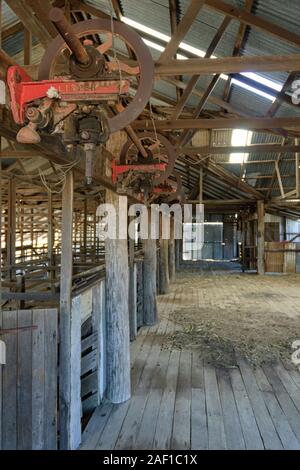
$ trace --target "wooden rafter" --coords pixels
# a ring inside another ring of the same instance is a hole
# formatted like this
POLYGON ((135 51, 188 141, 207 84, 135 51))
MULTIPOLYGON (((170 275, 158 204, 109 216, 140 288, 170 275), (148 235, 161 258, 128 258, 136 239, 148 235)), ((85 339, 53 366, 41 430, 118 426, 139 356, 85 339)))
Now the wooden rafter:
POLYGON ((243 57, 225 57, 213 59, 198 59, 176 60, 172 60, 167 63, 156 63, 155 70, 156 77, 170 76, 179 74, 194 75, 201 74, 205 75, 210 74, 226 74, 246 72, 250 70, 253 72, 268 72, 291 71, 300 71, 300 54, 287 55, 243 57))
MULTIPOLYGON (((189 119, 167 120, 158 120, 155 124, 156 128, 160 130, 177 129, 236 129, 234 128, 243 129, 265 129, 292 128, 299 129, 300 125, 300 117, 287 117, 285 118, 250 118, 228 119, 224 118, 208 119, 189 119)), ((134 122, 132 127, 135 129, 152 129, 153 125, 152 121, 146 120, 134 122)))
POLYGON ((235 8, 231 5, 220 0, 206 0, 206 5, 211 8, 212 8, 241 22, 248 25, 259 29, 266 33, 268 33, 282 40, 294 45, 300 46, 300 35, 299 35, 280 26, 270 22, 260 17, 250 13, 244 9, 235 8))
MULTIPOLYGON (((171 117, 175 119, 179 117, 186 104, 188 100, 192 94, 198 82, 200 75, 194 75, 190 80, 186 87, 182 96, 178 102, 175 108, 171 117)), ((225 31, 230 23, 230 18, 226 17, 218 30, 209 46, 205 55, 205 58, 210 58, 215 50, 221 39, 225 31)))
MULTIPOLYGON (((244 23, 240 23, 239 29, 237 35, 234 46, 233 53, 233 57, 235 57, 241 55, 241 52, 243 48, 248 25, 244 23)), ((232 79, 230 76, 229 78, 225 85, 224 91, 224 95, 223 97, 224 101, 229 101, 230 97, 231 89, 232 79)), ((245 10, 250 13, 254 2, 254 0, 245 0, 245 10)))
POLYGON ((176 53, 179 45, 185 37, 191 26, 205 2, 205 0, 192 0, 184 16, 178 26, 176 30, 171 39, 162 53, 158 61, 160 63, 164 63, 171 59, 176 53))
POLYGON ((48 44, 51 39, 51 37, 45 27, 38 20, 32 13, 26 4, 26 2, 22 0, 6 0, 6 2, 9 6, 19 18, 23 24, 40 42, 43 47, 46 48, 48 44))

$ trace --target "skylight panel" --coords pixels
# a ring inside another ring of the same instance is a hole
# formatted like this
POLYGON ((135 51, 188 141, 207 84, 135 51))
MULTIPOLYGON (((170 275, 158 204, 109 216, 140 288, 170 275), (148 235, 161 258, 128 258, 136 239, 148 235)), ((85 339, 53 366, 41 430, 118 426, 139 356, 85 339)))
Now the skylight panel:
MULTIPOLYGON (((168 43, 172 37, 146 26, 127 17, 122 16, 122 21, 130 26, 155 38, 168 43)), ((277 92, 281 91, 283 87, 282 85, 252 72, 247 72, 241 74, 260 84, 267 86, 277 92)), ((233 79, 231 82, 240 87, 256 94, 274 103, 275 99, 274 96, 242 82, 237 79, 233 79)), ((201 58, 205 57, 205 51, 199 49, 184 42, 180 42, 179 48, 196 56, 201 58)), ((150 47, 161 52, 164 52, 164 47, 146 39, 143 41, 150 47)), ((188 59, 185 55, 178 54, 177 57, 180 60, 188 59)), ((228 75, 222 74, 220 79, 228 80, 228 75)), ((212 54, 211 58, 213 59, 218 58, 212 54)))
MULTIPOLYGON (((234 147, 238 147, 247 146, 251 144, 253 133, 254 132, 242 129, 234 129, 232 133, 231 145, 234 147)), ((230 156, 230 162, 233 163, 242 164, 248 160, 249 154, 250 153, 231 153, 230 156)))

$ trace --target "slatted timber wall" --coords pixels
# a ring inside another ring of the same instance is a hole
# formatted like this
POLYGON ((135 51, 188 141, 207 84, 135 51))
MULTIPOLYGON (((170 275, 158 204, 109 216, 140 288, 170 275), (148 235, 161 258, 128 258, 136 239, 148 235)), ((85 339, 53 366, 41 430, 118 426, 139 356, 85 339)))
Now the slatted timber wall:
POLYGON ((266 272, 277 273, 284 273, 291 274, 297 272, 297 243, 279 242, 266 242, 265 245, 265 268, 266 272))
POLYGON ((72 299, 71 326, 71 361, 72 367, 71 376, 72 386, 71 409, 71 449, 77 449, 81 443, 82 423, 82 418, 85 414, 90 412, 100 404, 104 396, 106 385, 106 333, 105 310, 105 281, 102 280, 78 295, 72 299))
POLYGON ((0 338, 6 344, 6 364, 1 366, 2 370, 2 392, 0 396, 1 418, 0 422, 1 426, 0 447, 4 450, 57 450, 57 313, 57 309, 39 310, 2 311, 2 330, 0 338), (6 330, 15 330, 10 332, 6 330))

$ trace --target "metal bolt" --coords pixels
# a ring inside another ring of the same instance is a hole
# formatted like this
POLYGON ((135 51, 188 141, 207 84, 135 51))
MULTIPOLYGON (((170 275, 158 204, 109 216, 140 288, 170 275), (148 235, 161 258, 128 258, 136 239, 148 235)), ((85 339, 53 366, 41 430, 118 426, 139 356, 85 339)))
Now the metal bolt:
POLYGON ((81 137, 83 140, 87 140, 91 137, 90 136, 89 132, 85 131, 82 131, 81 133, 81 137))

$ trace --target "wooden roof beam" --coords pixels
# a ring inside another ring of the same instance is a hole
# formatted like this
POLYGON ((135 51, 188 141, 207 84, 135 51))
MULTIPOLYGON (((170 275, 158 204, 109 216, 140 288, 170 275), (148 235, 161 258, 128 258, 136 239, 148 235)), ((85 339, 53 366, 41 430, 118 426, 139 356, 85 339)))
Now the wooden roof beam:
MULTIPOLYGON (((241 55, 241 53, 245 40, 246 33, 248 25, 244 23, 241 23, 238 32, 235 42, 233 52, 233 57, 241 55)), ((224 101, 229 101, 230 99, 231 91, 232 79, 230 76, 228 80, 225 84, 223 97, 224 101)), ((250 13, 254 2, 254 0, 245 0, 245 10, 250 13)))
POLYGON ((231 17, 239 21, 248 25, 259 29, 276 37, 293 45, 296 45, 300 47, 300 35, 297 34, 269 21, 250 13, 244 9, 236 8, 220 0, 206 0, 205 5, 215 10, 231 17))
POLYGON ((6 0, 6 2, 11 9, 19 18, 23 24, 39 41, 44 48, 46 48, 48 44, 51 39, 51 37, 47 30, 33 14, 24 0, 6 0))
POLYGON ((192 0, 184 16, 178 25, 176 30, 168 44, 167 44, 158 61, 160 63, 164 63, 171 59, 175 55, 180 44, 186 35, 193 23, 199 12, 202 8, 206 0, 192 0))
POLYGON ((228 74, 246 72, 259 72, 300 71, 300 54, 294 54, 292 55, 255 56, 251 57, 225 57, 213 59, 207 59, 203 58, 199 59, 171 60, 166 64, 158 63, 155 64, 155 74, 156 78, 183 74, 186 75, 195 75, 199 74, 203 75, 216 74, 228 74))
MULTIPOLYGON (((286 129, 293 128, 300 129, 300 117, 285 117, 283 118, 242 118, 234 119, 230 118, 228 119, 224 118, 208 119, 189 119, 167 120, 158 120, 154 123, 157 130, 204 129, 276 129, 281 128, 286 129)), ((141 120, 132 124, 133 129, 153 129, 153 122, 150 120, 141 120)))
POLYGON ((296 145, 285 145, 283 146, 279 144, 252 144, 254 145, 237 147, 229 146, 214 146, 192 147, 184 147, 179 150, 184 154, 189 155, 201 154, 202 155, 222 155, 234 153, 295 153, 300 152, 300 146, 296 145))
MULTIPOLYGON (((188 100, 192 94, 198 82, 200 75, 194 75, 190 80, 185 89, 181 98, 175 108, 172 115, 172 119, 178 118, 182 112, 188 100)), ((217 32, 214 37, 207 50, 204 58, 210 58, 215 50, 221 39, 231 20, 226 16, 217 32)))

